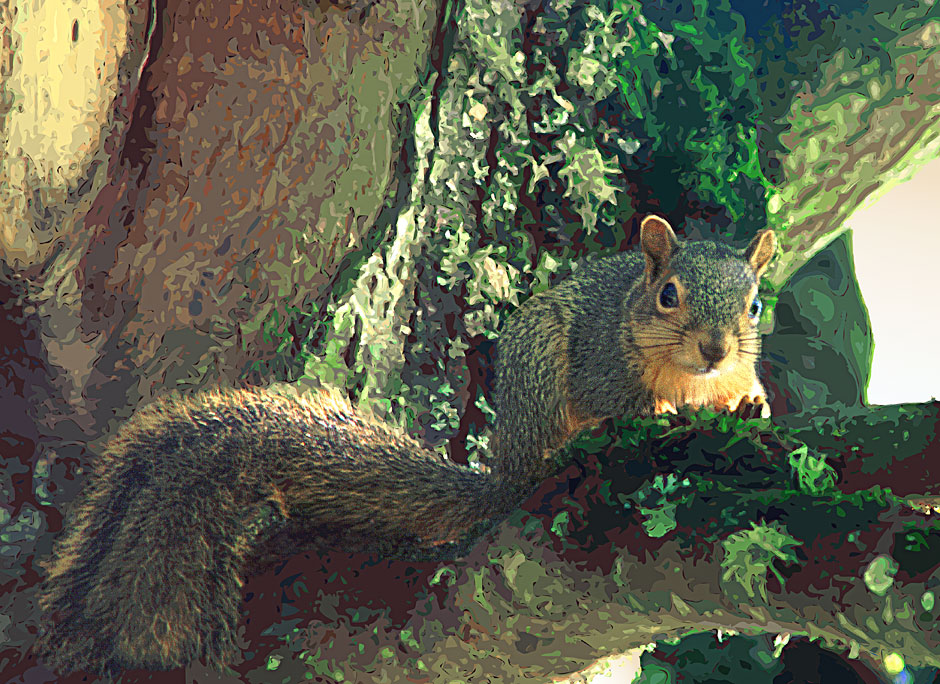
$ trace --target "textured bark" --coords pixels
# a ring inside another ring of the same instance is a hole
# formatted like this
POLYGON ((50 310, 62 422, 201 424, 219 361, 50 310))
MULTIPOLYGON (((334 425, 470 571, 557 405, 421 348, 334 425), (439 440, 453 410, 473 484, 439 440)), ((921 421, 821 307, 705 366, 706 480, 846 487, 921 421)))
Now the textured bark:
MULTIPOLYGON (((30 596, 45 555, 100 440, 143 401, 170 390, 287 381, 335 386, 458 461, 487 454, 494 342, 501 323, 521 300, 558 280, 580 255, 624 249, 635 241, 639 215, 658 210, 690 236, 711 235, 742 243, 767 223, 777 228, 784 248, 767 283, 780 297, 781 335, 766 342, 775 413, 801 412, 811 431, 788 437, 779 459, 805 442, 813 459, 827 453, 841 491, 814 489, 820 470, 801 495, 778 483, 731 481, 719 501, 670 492, 645 515, 606 501, 601 479, 650 494, 655 469, 620 463, 620 476, 571 469, 465 558, 445 565, 299 556, 248 584, 246 661, 236 667, 253 681, 295 670, 373 680, 547 676, 579 670, 593 660, 664 636, 711 628, 812 636, 876 658, 896 650, 912 663, 937 664, 933 598, 938 571, 936 522, 921 517, 936 497, 937 405, 871 411, 861 405, 871 348, 846 246, 834 243, 831 268, 792 275, 843 230, 844 218, 868 197, 909 174, 937 149, 940 3, 871 2, 856 12, 809 2, 767 18, 704 5, 491 0, 340 3, 103 0, 94 6, 20 0, 0 7, 0 473, 2 545, 0 619, 6 662, 20 673, 36 665, 27 653, 36 619, 30 596), (724 577, 727 549, 752 547, 750 520, 784 546, 760 547, 779 567, 724 577), (642 515, 671 524, 677 505, 690 518, 658 537, 642 515), (806 516, 850 525, 814 536, 803 530, 806 516), (822 321, 812 304, 822 292, 845 316, 822 321), (565 533, 583 514, 593 520, 589 542, 565 533), (743 505, 739 518, 713 526, 710 515, 743 505), (916 510, 884 492, 918 497, 916 510)), ((579 459, 623 439, 646 455, 649 428, 619 425, 580 444, 579 459)), ((676 471, 705 486, 731 468, 731 457, 676 471)), ((728 456, 730 433, 710 452, 728 456)), ((439 556, 469 551, 472 540, 439 556)))

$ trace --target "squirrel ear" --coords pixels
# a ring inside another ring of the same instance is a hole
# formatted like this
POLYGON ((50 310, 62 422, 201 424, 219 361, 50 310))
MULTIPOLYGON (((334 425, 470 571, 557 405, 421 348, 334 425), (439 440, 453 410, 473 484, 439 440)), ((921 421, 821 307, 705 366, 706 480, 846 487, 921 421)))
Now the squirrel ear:
POLYGON ((762 276, 775 252, 777 244, 774 232, 770 229, 766 229, 759 232, 753 239, 746 249, 744 254, 745 258, 749 263, 758 279, 762 276))
POLYGON ((655 215, 647 215, 641 223, 641 246, 646 258, 646 274, 648 283, 654 282, 667 267, 678 245, 678 241, 672 227, 665 219, 655 215))

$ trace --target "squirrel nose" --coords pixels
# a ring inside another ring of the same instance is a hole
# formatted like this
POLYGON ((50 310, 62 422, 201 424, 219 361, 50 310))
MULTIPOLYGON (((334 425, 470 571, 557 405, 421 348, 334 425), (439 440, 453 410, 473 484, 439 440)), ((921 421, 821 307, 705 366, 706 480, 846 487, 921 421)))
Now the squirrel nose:
POLYGON ((730 349, 730 345, 726 340, 714 337, 706 343, 699 342, 699 350, 704 360, 710 365, 714 365, 718 363, 728 355, 730 349))

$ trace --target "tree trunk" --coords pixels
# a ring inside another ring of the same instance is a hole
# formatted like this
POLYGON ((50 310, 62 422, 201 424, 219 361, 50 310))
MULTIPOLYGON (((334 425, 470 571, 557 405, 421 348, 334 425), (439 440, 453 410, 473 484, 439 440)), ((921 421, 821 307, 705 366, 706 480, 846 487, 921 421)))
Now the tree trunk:
MULTIPOLYGON (((421 562, 296 557, 248 584, 246 660, 236 669, 262 680, 268 667, 332 677, 446 680, 559 675, 655 640, 706 630, 809 636, 876 661, 895 651, 912 663, 938 665, 933 591, 939 569, 936 522, 923 515, 936 492, 937 405, 873 410, 862 405, 872 347, 845 237, 835 242, 850 211, 936 152, 940 119, 935 90, 940 68, 940 4, 875 2, 854 13, 816 3, 766 16, 748 4, 622 2, 473 0, 361 3, 106 1, 87 7, 19 0, 0 9, 4 57, 0 65, 0 317, 3 555, 1 614, 7 616, 5 658, 25 672, 36 620, 31 588, 97 444, 139 405, 169 390, 288 381, 303 387, 333 385, 459 462, 486 457, 495 341, 501 323, 525 297, 558 281, 581 256, 627 248, 636 241, 639 217, 656 210, 692 237, 716 236, 742 245, 765 224, 776 228, 784 248, 764 283, 776 302, 777 330, 766 339, 764 369, 781 423, 810 432, 760 432, 774 447, 744 450, 722 423, 691 417, 672 439, 683 443, 667 468, 651 454, 671 449, 657 422, 614 422, 574 446, 575 462, 492 535, 421 562), (823 248, 828 271, 798 270, 823 248), (813 303, 828 297, 841 317, 828 320, 813 303), (712 443, 695 452, 695 433, 712 443), (895 496, 918 496, 914 509, 895 496)), ((753 424, 727 427, 756 435, 753 424)))

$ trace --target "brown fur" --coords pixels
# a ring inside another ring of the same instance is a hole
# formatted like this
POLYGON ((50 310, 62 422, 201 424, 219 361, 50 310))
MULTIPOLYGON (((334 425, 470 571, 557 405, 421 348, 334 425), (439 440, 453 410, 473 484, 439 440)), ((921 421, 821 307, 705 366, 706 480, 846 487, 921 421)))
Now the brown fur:
POLYGON ((312 546, 334 546, 340 538, 345 549, 389 553, 401 546, 426 546, 456 538, 473 524, 507 507, 487 476, 444 460, 399 431, 354 412, 348 404, 324 392, 309 398, 281 396, 266 390, 235 390, 163 398, 137 412, 106 446, 46 565, 47 578, 39 598, 46 620, 36 648, 47 664, 62 670, 113 671, 129 667, 172 669, 198 658, 217 667, 234 655, 242 572, 258 535, 257 521, 266 514, 315 522, 304 529, 312 546))
POLYGON ((263 390, 234 390, 163 398, 141 409, 115 434, 101 455, 45 566, 47 577, 38 598, 45 617, 36 650, 48 664, 60 670, 118 671, 124 668, 172 669, 197 659, 218 667, 233 656, 242 576, 266 538, 279 553, 296 552, 298 543, 315 548, 388 553, 453 541, 477 523, 509 512, 547 472, 545 457, 583 428, 611 415, 640 415, 687 405, 726 408, 763 401, 764 393, 754 369, 760 345, 754 322, 745 315, 760 277, 775 249, 773 234, 765 230, 744 253, 705 243, 679 243, 666 221, 653 217, 643 222, 643 254, 622 254, 595 261, 556 288, 532 297, 508 322, 500 337, 496 395, 498 415, 492 476, 443 460, 403 433, 353 410, 345 401, 323 392, 307 399, 263 390), (704 363, 700 344, 729 350, 714 366, 715 374, 700 378, 688 370, 704 363), (665 311, 657 302, 664 283, 674 281, 680 293, 679 307, 665 311))
POLYGON ((523 488, 541 479, 543 458, 582 430, 612 416, 674 412, 681 406, 727 409, 767 414, 766 396, 755 369, 761 346, 755 322, 747 314, 759 281, 777 247, 773 231, 763 230, 742 253, 714 243, 680 243, 666 220, 650 215, 641 226, 642 253, 625 253, 593 261, 561 284, 530 299, 508 322, 499 340, 496 390, 497 426, 494 441, 494 461, 501 478, 523 488), (717 344, 728 351, 708 376, 693 370, 707 364, 699 345, 717 344), (680 306, 667 311, 657 303, 665 283, 675 283, 680 306))

